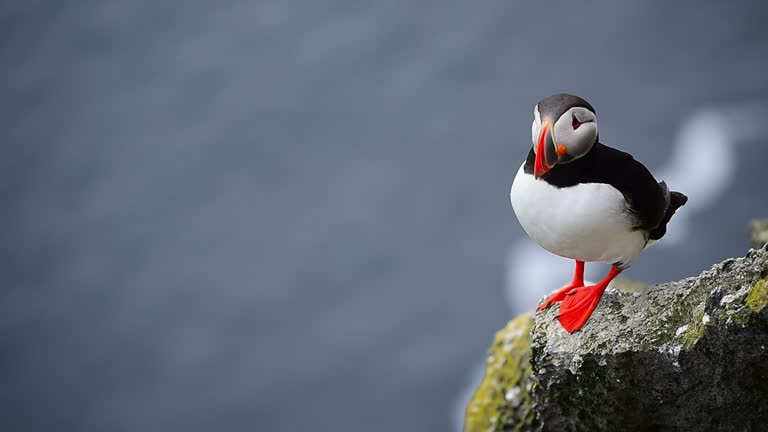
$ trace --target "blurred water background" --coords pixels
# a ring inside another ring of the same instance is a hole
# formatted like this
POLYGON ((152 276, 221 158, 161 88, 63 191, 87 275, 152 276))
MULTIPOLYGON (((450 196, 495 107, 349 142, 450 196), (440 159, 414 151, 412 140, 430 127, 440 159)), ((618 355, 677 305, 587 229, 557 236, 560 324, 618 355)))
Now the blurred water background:
POLYGON ((746 252, 748 219, 768 215, 765 184, 768 92, 768 8, 760 1, 513 2, 509 1, 187 1, 6 0, 0 4, 0 252, 0 402, 0 431, 456 431, 463 397, 495 331, 552 286, 530 286, 532 270, 546 260, 559 260, 559 271, 570 273, 570 262, 545 256, 524 237, 507 200, 510 183, 529 146, 533 105, 546 94, 567 91, 586 97, 597 108, 602 142, 627 150, 692 197, 689 215, 681 218, 678 236, 644 254, 626 276, 653 283, 695 274, 719 260, 746 252))

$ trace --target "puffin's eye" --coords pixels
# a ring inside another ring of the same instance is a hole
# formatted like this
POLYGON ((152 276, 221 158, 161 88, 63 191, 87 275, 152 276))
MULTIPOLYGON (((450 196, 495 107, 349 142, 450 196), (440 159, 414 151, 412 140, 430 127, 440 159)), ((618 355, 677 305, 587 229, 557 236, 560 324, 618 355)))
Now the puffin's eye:
POLYGON ((575 114, 572 114, 572 128, 575 130, 579 128, 581 126, 582 122, 581 122, 576 118, 575 114))

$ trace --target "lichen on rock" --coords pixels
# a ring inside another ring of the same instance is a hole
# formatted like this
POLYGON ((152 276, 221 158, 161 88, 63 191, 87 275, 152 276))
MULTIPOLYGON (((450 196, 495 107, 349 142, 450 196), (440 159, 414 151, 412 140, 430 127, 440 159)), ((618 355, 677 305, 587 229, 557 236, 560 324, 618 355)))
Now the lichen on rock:
POLYGON ((768 244, 768 219, 763 219, 759 220, 753 220, 750 224, 751 234, 750 232, 751 244, 752 248, 758 249, 763 247, 764 245, 768 244))
POLYGON ((768 251, 767 247, 749 252, 744 258, 726 260, 698 276, 654 286, 643 292, 624 292, 614 289, 607 290, 590 320, 582 330, 570 335, 556 321, 558 306, 537 314, 531 332, 529 352, 524 337, 514 338, 517 349, 502 351, 504 333, 520 327, 519 317, 497 335, 485 378, 467 412, 466 431, 550 430, 554 431, 735 430, 761 430, 768 415, 768 307, 768 251), (530 354, 532 391, 526 394, 525 410, 499 396, 510 389, 510 375, 517 381, 527 368, 518 363, 530 354), (521 372, 512 373, 503 366, 510 365, 521 372), (486 414, 494 416, 495 423, 483 418, 486 414))
POLYGON ((768 303, 768 279, 760 279, 752 288, 746 298, 746 304, 754 313, 760 312, 768 303))
POLYGON ((529 313, 518 316, 496 334, 487 359, 486 372, 483 380, 475 393, 466 410, 465 431, 502 431, 531 430, 535 425, 535 416, 532 405, 531 394, 533 383, 531 375, 530 354, 531 341, 530 332, 534 322, 533 315, 529 313))

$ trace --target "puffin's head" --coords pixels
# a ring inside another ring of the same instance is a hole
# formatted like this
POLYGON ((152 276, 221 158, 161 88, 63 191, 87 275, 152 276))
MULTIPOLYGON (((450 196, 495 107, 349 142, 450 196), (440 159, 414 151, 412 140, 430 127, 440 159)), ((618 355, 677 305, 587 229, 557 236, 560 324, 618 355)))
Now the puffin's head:
POLYGON ((594 108, 586 101, 580 97, 568 94, 557 94, 543 98, 534 108, 534 120, 532 124, 532 134, 533 148, 536 155, 533 175, 537 178, 548 172, 557 164, 565 164, 586 155, 598 139, 598 130, 594 108))

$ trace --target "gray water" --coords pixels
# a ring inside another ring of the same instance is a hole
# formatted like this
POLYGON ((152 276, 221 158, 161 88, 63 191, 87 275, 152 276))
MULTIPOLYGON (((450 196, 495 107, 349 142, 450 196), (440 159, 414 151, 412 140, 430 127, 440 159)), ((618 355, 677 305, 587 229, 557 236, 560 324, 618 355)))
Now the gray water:
MULTIPOLYGON (((760 2, 570 2, 560 3, 425 1, 89 1, 49 2, 25 0, 0 4, 0 200, 2 204, 0 320, 0 431, 158 431, 444 431, 454 429, 455 403, 497 329, 526 306, 504 304, 504 254, 523 234, 508 205, 508 187, 528 148, 533 104, 547 94, 566 90, 586 97, 597 107, 602 141, 629 151, 652 168, 662 166, 682 122, 702 106, 768 102, 767 12, 760 2)), ((719 259, 745 253, 747 220, 768 213, 763 174, 768 151, 762 139, 754 138, 738 147, 736 175, 717 204, 692 217, 692 233, 683 246, 649 251, 627 272, 629 277, 654 282, 696 274, 719 259)))

